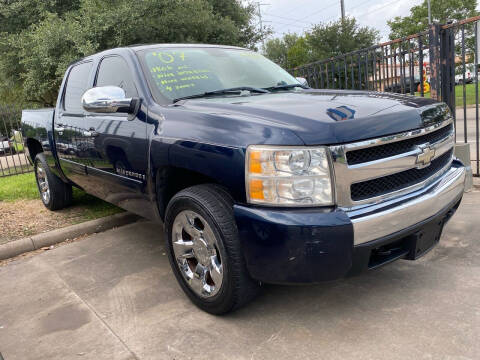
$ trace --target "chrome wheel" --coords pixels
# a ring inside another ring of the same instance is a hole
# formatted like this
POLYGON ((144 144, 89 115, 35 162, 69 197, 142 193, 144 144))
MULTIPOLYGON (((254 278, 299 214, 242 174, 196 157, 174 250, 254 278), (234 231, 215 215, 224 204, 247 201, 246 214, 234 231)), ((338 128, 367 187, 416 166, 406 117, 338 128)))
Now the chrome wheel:
POLYGON ((44 204, 48 204, 50 201, 50 191, 46 172, 45 171, 42 164, 38 161, 36 168, 36 173, 38 185, 42 199, 44 203, 44 204))
POLYGON ((223 269, 216 237, 209 225, 201 215, 189 210, 184 210, 177 215, 173 223, 172 232, 172 244, 175 260, 184 278, 191 289, 198 295, 202 297, 211 297, 218 293, 222 285, 223 279, 223 269))

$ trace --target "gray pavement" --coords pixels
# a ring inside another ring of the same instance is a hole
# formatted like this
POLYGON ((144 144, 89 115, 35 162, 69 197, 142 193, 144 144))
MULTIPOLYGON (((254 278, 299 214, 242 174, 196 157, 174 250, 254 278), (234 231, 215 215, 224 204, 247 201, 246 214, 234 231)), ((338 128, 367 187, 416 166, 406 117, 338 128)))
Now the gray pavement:
POLYGON ((263 294, 251 305, 231 315, 220 317, 211 316, 198 310, 187 300, 174 280, 164 250, 160 226, 144 221, 101 233, 47 252, 0 267, 0 351, 6 360, 53 359, 348 359, 478 359, 480 352, 480 191, 466 194, 459 211, 447 226, 439 246, 419 261, 413 262, 401 261, 357 277, 313 286, 265 286, 263 294))

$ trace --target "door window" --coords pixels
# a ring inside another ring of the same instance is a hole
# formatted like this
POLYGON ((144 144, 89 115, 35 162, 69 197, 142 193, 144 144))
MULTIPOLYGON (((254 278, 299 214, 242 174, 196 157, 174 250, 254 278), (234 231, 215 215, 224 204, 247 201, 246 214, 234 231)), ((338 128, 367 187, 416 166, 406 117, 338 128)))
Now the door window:
POLYGON ((96 86, 118 86, 124 90, 127 98, 137 97, 138 95, 129 67, 125 60, 119 56, 105 57, 101 62, 96 82, 96 86))
POLYGON ((86 62, 75 66, 72 68, 68 77, 64 99, 64 107, 66 111, 76 113, 82 113, 83 110, 81 102, 81 98, 83 94, 88 88, 88 84, 89 76, 92 66, 92 62, 86 62))

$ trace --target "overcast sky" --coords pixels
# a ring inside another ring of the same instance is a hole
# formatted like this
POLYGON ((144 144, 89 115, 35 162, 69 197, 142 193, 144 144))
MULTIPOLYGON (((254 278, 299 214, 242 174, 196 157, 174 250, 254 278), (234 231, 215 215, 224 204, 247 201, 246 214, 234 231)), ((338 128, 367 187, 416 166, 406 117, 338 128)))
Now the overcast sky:
MULTIPOLYGON (((301 33, 305 30, 309 29, 313 24, 317 24, 321 22, 328 22, 340 18, 340 0, 264 0, 261 7, 264 24, 269 26, 273 29, 274 33, 272 37, 281 37, 285 33, 292 32, 301 33)), ((388 38, 389 28, 386 21, 397 16, 403 16, 408 15, 411 7, 422 3, 422 0, 345 0, 346 15, 355 17, 361 25, 367 25, 379 29, 381 40, 385 40, 388 38)))

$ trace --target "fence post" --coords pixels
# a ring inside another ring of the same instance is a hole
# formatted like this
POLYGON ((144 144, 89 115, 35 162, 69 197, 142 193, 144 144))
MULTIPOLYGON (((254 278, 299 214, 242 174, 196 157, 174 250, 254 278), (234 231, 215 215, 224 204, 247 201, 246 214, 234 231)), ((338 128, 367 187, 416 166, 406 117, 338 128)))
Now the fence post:
POLYGON ((441 30, 441 98, 449 107, 454 117, 455 117, 455 36, 453 27, 441 30))
POLYGON ((442 101, 446 102, 452 113, 455 117, 455 34, 453 28, 442 29, 441 40, 441 55, 442 59, 441 63, 442 77, 442 101))
POLYGON ((429 51, 430 73, 430 91, 432 99, 441 100, 440 87, 441 56, 440 52, 440 32, 441 28, 439 23, 435 23, 430 26, 429 31, 429 51))

